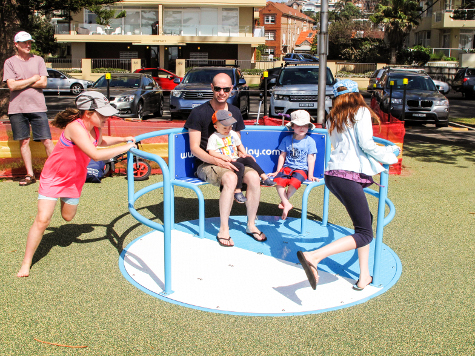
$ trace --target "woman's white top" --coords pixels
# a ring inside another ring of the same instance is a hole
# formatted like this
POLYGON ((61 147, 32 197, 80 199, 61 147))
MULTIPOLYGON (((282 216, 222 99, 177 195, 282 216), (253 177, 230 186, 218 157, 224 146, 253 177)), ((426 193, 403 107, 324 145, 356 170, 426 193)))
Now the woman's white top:
MULTIPOLYGON (((386 169, 378 162, 385 164, 393 164, 398 162, 397 156, 393 153, 398 147, 394 145, 388 146, 379 146, 374 142, 371 115, 368 109, 364 107, 360 107, 355 116, 355 124, 347 127, 343 132, 339 133, 334 129, 330 136, 331 143, 333 147, 328 165, 325 171, 334 170, 343 170, 366 174, 370 176, 378 174, 386 169)), ((326 126, 329 127, 328 121, 326 126)))

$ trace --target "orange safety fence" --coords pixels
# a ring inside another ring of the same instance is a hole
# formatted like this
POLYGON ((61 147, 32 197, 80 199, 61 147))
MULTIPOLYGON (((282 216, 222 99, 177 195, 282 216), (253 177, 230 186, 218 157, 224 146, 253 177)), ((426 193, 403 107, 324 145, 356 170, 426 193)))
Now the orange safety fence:
MULTIPOLYGON (((26 172, 24 165, 22 161, 18 142, 13 141, 10 122, 0 122, 0 177, 15 177, 24 176, 26 172)), ((117 136, 123 137, 128 136, 137 136, 145 133, 173 128, 184 127, 184 121, 130 121, 121 119, 117 117, 111 117, 102 131, 104 135, 117 136)), ((371 108, 381 117, 381 125, 373 125, 374 136, 389 140, 399 146, 401 151, 398 163, 390 167, 390 174, 400 174, 402 163, 402 152, 405 130, 403 122, 393 117, 381 112, 378 106, 373 99, 371 103, 371 108)), ((168 155, 168 136, 160 136, 148 139, 142 142, 142 146, 145 151, 157 154, 166 160, 168 155)), ((46 159, 46 155, 42 143, 30 141, 32 153, 33 166, 36 175, 40 173, 46 159)), ((287 123, 281 119, 264 116, 259 119, 259 125, 278 126, 287 123)), ((62 130, 50 125, 53 142, 58 140, 62 130)), ((152 173, 160 172, 157 165, 152 163, 152 173)), ((256 123, 256 120, 245 120, 245 125, 252 125, 256 123)), ((119 170, 126 165, 118 165, 119 170)))

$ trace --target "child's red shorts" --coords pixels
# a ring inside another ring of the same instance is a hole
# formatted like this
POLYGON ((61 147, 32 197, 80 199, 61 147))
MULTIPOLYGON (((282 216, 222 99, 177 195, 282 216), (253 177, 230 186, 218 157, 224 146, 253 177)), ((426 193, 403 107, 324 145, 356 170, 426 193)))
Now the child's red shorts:
POLYGON ((299 189, 301 185, 307 178, 307 171, 301 170, 293 170, 289 167, 283 167, 275 177, 274 182, 278 185, 283 187, 287 187, 288 185, 292 185, 295 189, 299 189))

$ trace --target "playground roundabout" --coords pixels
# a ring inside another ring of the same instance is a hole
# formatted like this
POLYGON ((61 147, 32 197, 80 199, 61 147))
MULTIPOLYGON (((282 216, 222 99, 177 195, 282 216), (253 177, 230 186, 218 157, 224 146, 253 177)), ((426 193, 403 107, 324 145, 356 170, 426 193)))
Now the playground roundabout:
MULTIPOLYGON (((297 251, 313 250, 352 233, 352 229, 328 223, 328 209, 329 191, 324 185, 324 181, 307 183, 302 200, 302 219, 290 218, 283 220, 275 216, 259 216, 255 225, 268 236, 265 242, 254 241, 245 231, 247 216, 230 216, 230 236, 236 245, 231 248, 220 246, 216 241, 219 225, 219 217, 204 218, 204 197, 198 186, 203 183, 192 176, 193 156, 189 154, 189 146, 186 141, 187 130, 172 129, 146 134, 135 139, 142 140, 155 135, 168 135, 169 155, 168 164, 159 156, 136 149, 129 151, 128 172, 132 172, 133 156, 154 161, 162 168, 163 182, 153 184, 136 192, 133 174, 128 174, 128 187, 129 211, 140 222, 152 228, 150 232, 133 240, 122 252, 119 259, 119 267, 126 280, 142 291, 164 301, 199 310, 218 313, 255 316, 282 316, 312 314, 350 307, 367 301, 389 290, 398 280, 402 271, 402 265, 397 255, 383 242, 383 229, 395 216, 395 207, 387 197, 388 173, 381 173, 379 192, 365 188, 366 193, 378 198, 378 213, 374 212, 376 224, 376 234, 370 246, 369 268, 373 276, 373 283, 361 291, 351 289, 359 274, 358 254, 356 250, 338 254, 325 259, 318 265, 319 281, 316 291, 312 289, 297 258, 297 251), (198 219, 175 223, 174 186, 192 189, 196 194, 199 202, 198 219), (136 200, 155 189, 163 189, 163 225, 142 216, 134 207, 136 200), (323 212, 321 221, 307 219, 308 196, 311 190, 321 185, 324 190, 323 212)), ((323 129, 315 139, 323 144, 322 153, 321 176, 328 158, 329 142, 323 129)), ((283 129, 253 128, 248 131, 273 131, 281 134, 283 129)), ((387 140, 377 139, 382 144, 390 144, 387 140)), ((245 146, 250 147, 255 140, 251 140, 245 146)), ((255 152, 259 152, 259 147, 255 147, 255 152)), ((260 161, 261 166, 267 162, 260 161)))
MULTIPOLYGON (((326 228, 316 221, 308 221, 308 234, 299 235, 299 219, 289 218, 283 222, 279 217, 259 216, 258 227, 267 234, 268 239, 263 243, 256 242, 245 233, 246 217, 233 215, 230 222, 233 227, 230 231, 236 246, 232 248, 220 247, 215 239, 219 226, 219 220, 215 218, 206 219, 204 239, 196 236, 197 220, 178 224, 177 230, 172 231, 172 293, 167 295, 164 291, 164 265, 163 260, 164 248, 163 233, 156 231, 137 238, 126 247, 120 257, 119 265, 124 277, 137 288, 161 300, 200 310, 227 314, 273 316, 295 315, 317 313, 348 307, 364 302, 383 293, 396 283, 401 273, 401 265, 398 257, 388 246, 383 246, 381 258, 383 262, 380 285, 370 285, 362 291, 356 291, 351 288, 358 278, 359 268, 356 250, 326 258, 319 266, 320 279, 316 291, 312 289, 296 256, 298 250, 313 249, 348 234, 352 231, 330 223, 326 228)), ((371 245, 370 257, 374 255, 374 241, 371 245)), ((374 261, 371 257, 369 270, 373 269, 374 261)))

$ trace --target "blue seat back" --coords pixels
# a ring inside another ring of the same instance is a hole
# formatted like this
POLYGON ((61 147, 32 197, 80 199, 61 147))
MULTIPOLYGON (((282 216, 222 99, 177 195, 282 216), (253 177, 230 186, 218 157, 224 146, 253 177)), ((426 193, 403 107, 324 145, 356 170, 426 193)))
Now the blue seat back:
MULTIPOLYGON (((285 136, 292 134, 292 131, 263 131, 241 130, 241 136, 242 142, 248 153, 255 157, 257 162, 266 173, 270 173, 275 171, 280 153, 278 149, 279 144, 285 136)), ((194 173, 196 172, 197 166, 195 158, 191 152, 188 132, 175 134, 175 150, 174 154, 175 166, 175 170, 174 179, 195 178, 194 173)), ((324 161, 325 153, 325 134, 311 133, 308 134, 315 140, 317 149, 317 154, 314 171, 314 177, 319 178, 324 178, 324 173, 325 165, 324 161)))

